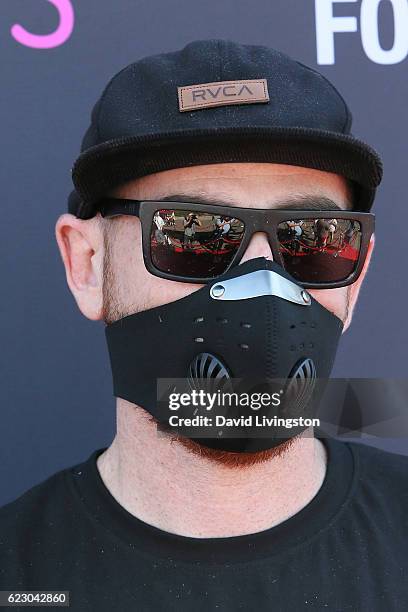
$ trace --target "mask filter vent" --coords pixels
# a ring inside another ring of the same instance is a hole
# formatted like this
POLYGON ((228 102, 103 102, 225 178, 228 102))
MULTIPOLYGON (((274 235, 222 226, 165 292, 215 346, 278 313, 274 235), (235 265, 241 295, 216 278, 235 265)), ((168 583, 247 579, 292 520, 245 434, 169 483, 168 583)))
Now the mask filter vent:
POLYGON ((316 368, 312 358, 306 358, 299 361, 292 370, 289 376, 289 381, 286 387, 285 394, 286 405, 292 413, 298 412, 304 410, 311 398, 316 384, 316 368))
POLYGON ((192 390, 198 390, 203 389, 207 392, 226 391, 231 388, 231 384, 230 380, 231 376, 225 364, 219 359, 210 353, 204 352, 197 355, 190 364, 188 371, 188 381, 189 385, 192 390))

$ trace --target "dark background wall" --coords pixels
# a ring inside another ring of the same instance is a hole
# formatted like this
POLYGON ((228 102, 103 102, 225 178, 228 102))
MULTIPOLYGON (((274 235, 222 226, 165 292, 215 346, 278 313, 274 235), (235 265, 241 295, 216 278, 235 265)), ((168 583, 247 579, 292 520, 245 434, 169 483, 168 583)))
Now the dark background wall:
MULTIPOLYGON (((114 403, 102 325, 89 322, 80 315, 67 288, 54 237, 55 219, 65 210, 70 184, 70 169, 89 119, 90 109, 109 78, 122 67, 143 56, 177 49, 197 38, 228 38, 244 43, 270 45, 323 72, 345 96, 354 114, 354 133, 377 148, 384 159, 385 175, 374 209, 377 214, 376 251, 352 325, 342 341, 333 376, 406 378, 407 355, 406 216, 408 59, 408 0, 372 0, 341 2, 302 0, 211 0, 205 3, 188 0, 86 0, 2 0, 0 17, 1 129, 2 159, 0 167, 1 183, 0 263, 1 269, 0 331, 1 337, 0 506, 57 470, 87 458, 92 450, 108 445, 114 433, 114 403), (341 31, 331 36, 330 14, 341 31), (29 34, 52 36, 32 39, 29 34), (28 34, 14 27, 18 23, 28 34)), ((408 454, 407 439, 379 440, 378 445, 408 454)))

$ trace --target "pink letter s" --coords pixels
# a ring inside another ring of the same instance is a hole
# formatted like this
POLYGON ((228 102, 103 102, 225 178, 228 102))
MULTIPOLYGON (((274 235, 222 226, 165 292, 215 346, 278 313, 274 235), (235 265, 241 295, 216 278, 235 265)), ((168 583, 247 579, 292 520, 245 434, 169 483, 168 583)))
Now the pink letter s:
POLYGON ((70 36, 73 30, 74 22, 74 11, 70 0, 48 0, 58 10, 60 17, 60 22, 56 31, 51 34, 43 35, 36 35, 29 32, 18 24, 13 25, 11 32, 12 36, 20 43, 26 46, 38 49, 44 49, 53 48, 62 45, 70 36))

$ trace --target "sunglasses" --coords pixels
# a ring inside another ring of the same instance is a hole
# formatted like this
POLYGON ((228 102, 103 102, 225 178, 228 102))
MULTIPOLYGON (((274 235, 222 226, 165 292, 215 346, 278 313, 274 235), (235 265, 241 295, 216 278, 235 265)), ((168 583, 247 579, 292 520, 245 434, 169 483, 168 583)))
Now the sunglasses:
POLYGON ((108 218, 120 215, 139 216, 142 229, 143 257, 147 270, 155 276, 180 282, 205 283, 212 281, 239 263, 254 232, 265 232, 268 236, 274 261, 281 265, 302 287, 319 289, 341 287, 351 284, 358 278, 364 264, 370 239, 374 229, 374 214, 339 210, 308 210, 258 209, 199 204, 195 203, 105 198, 99 201, 98 206, 102 216, 108 218))

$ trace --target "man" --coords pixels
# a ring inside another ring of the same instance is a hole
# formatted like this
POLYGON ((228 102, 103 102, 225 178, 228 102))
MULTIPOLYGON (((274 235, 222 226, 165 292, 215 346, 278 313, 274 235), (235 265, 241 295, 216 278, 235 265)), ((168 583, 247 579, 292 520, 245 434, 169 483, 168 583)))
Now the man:
POLYGON ((316 243, 318 247, 322 248, 326 247, 328 239, 330 235, 330 227, 331 227, 330 223, 331 219, 318 219, 316 222, 316 231, 317 239, 316 243))
POLYGON ((183 222, 184 230, 184 234, 183 239, 182 248, 192 248, 193 243, 196 229, 196 226, 200 226, 201 224, 196 214, 190 212, 185 217, 183 222))
POLYGON ((234 219, 230 219, 229 217, 223 218, 225 217, 219 217, 216 219, 217 233, 218 238, 217 245, 217 249, 222 249, 225 243, 224 238, 227 237, 229 232, 230 232, 232 223, 233 223, 234 219))
POLYGON ((220 380, 276 377, 310 384, 315 376, 328 377, 339 337, 349 326, 374 245, 371 207, 381 175, 381 163, 375 151, 349 134, 351 117, 342 97, 323 76, 271 48, 239 45, 228 41, 197 41, 178 52, 146 58, 128 67, 112 80, 95 108, 73 175, 76 191, 70 201, 70 213, 59 217, 56 232, 70 288, 82 313, 91 320, 105 320, 117 405, 117 434, 109 448, 96 450, 85 462, 56 474, 0 511, 0 589, 69 590, 71 607, 76 610, 402 610, 408 606, 406 538, 408 534, 406 480, 407 458, 354 443, 317 436, 309 426, 285 437, 270 430, 265 438, 254 434, 252 427, 240 429, 239 437, 196 437, 159 428, 167 414, 156 399, 156 379, 190 378, 194 385, 199 364, 208 381, 216 370, 220 380), (155 263, 151 244, 156 210, 238 218, 242 224, 236 247, 216 263, 206 256, 193 272, 183 265, 184 253, 170 253, 165 265, 155 263), (291 257, 285 259, 277 227, 291 220, 333 219, 333 212, 361 234, 361 250, 349 270, 338 270, 332 257, 322 278, 312 256, 298 278, 291 257))
POLYGON ((166 242, 166 238, 164 233, 163 232, 163 227, 164 227, 166 223, 165 221, 160 214, 156 214, 154 220, 155 226, 156 224, 155 236, 156 242, 159 244, 165 244, 166 242))

